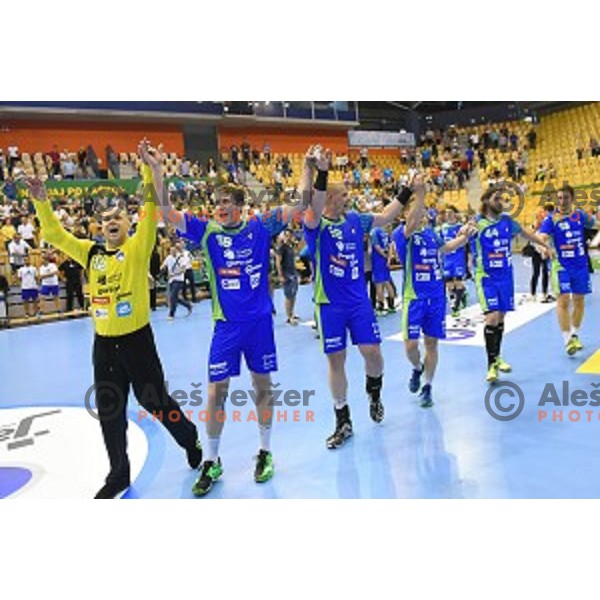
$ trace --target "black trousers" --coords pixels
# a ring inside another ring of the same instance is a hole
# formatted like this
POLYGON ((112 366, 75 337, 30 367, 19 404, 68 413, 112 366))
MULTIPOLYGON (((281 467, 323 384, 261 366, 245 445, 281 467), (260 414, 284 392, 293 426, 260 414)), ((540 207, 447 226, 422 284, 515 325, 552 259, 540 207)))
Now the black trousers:
POLYGON ((187 269, 184 276, 183 296, 185 300, 188 300, 188 286, 191 291, 191 300, 194 304, 197 302, 197 293, 196 288, 195 277, 193 269, 187 269))
POLYGON ((74 307, 74 300, 76 296, 79 306, 82 310, 84 307, 84 298, 82 286, 81 282, 66 282, 66 308, 67 312, 71 312, 74 307))
POLYGON ((540 273, 542 274, 542 291, 544 295, 548 295, 549 279, 549 272, 547 260, 543 259, 538 252, 534 252, 532 257, 533 271, 531 282, 531 293, 534 297, 536 295, 540 273))
POLYGON ((130 483, 130 465, 127 453, 127 400, 131 386, 140 405, 150 414, 155 413, 157 418, 166 428, 181 448, 188 449, 194 446, 198 437, 196 426, 186 418, 179 406, 169 395, 166 389, 163 370, 157 352, 151 327, 149 325, 131 334, 114 338, 96 336, 93 352, 93 359, 96 399, 96 405, 106 448, 110 463, 110 471, 106 483, 130 483))

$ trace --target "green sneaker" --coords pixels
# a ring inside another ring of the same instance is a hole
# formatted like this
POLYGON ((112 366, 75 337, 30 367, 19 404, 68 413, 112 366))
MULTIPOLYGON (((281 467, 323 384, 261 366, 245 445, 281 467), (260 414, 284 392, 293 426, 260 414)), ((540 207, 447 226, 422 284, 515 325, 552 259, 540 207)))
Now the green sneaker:
POLYGON ((571 342, 572 342, 576 352, 583 351, 584 347, 579 338, 576 334, 571 337, 571 342))
POLYGON ((487 375, 486 379, 488 383, 493 383, 497 382, 499 378, 499 374, 497 365, 495 362, 494 364, 490 366, 487 375))
POLYGON ((272 479, 275 473, 273 457, 271 453, 261 449, 256 459, 256 467, 254 476, 256 483, 265 483, 272 479))
POLYGON ((508 373, 512 372, 512 366, 505 361, 500 357, 498 357, 496 361, 496 366, 498 370, 502 373, 508 373))
POLYGON ((197 497, 202 497, 207 495, 212 489, 214 483, 220 479, 224 472, 220 458, 217 462, 207 461, 203 463, 200 476, 192 488, 192 493, 197 497))
POLYGON ((578 346, 574 339, 574 337, 572 337, 566 345, 566 351, 567 355, 572 357, 573 356, 578 352, 578 346))
POLYGON ((460 309, 455 309, 457 310, 452 310, 452 312, 451 314, 453 318, 459 318, 461 314, 461 313, 460 309))

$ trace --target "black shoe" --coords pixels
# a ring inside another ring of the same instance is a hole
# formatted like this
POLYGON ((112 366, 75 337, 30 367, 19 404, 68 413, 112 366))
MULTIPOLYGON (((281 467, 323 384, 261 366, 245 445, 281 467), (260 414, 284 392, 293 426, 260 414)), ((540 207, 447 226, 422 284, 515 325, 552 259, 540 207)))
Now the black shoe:
POLYGON ((384 419, 385 413, 384 406, 380 397, 375 399, 370 395, 370 416, 373 421, 378 424, 382 423, 384 419))
POLYGON ((414 369, 409 383, 409 389, 411 393, 415 394, 419 392, 421 385, 421 379, 424 372, 424 368, 420 370, 418 369, 414 369))
POLYGON ((128 489, 130 486, 130 482, 124 483, 106 483, 102 489, 96 494, 95 499, 103 499, 107 500, 120 498, 128 489))
POLYGON ((430 384, 426 384, 422 389, 420 396, 420 407, 425 409, 434 407, 434 403, 432 395, 432 387, 430 384))
POLYGON ((347 440, 353 436, 353 429, 350 414, 349 407, 345 406, 342 410, 336 410, 336 431, 326 440, 327 448, 331 450, 340 448, 347 440))
POLYGON ((199 468, 202 463, 203 457, 203 451, 201 441, 198 439, 192 448, 187 450, 187 458, 190 468, 195 470, 199 468))

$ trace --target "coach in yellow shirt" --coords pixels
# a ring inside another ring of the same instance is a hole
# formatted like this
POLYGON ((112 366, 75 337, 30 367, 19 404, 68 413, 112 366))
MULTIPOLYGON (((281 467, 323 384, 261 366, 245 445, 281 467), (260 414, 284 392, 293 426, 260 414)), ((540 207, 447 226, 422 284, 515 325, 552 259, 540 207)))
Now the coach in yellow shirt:
POLYGON ((108 195, 101 211, 101 223, 105 244, 75 238, 63 228, 48 202, 45 187, 39 180, 29 180, 28 185, 41 225, 43 239, 79 263, 87 270, 92 314, 96 333, 93 352, 96 404, 111 468, 106 484, 97 494, 96 499, 110 499, 120 496, 130 485, 130 469, 126 438, 127 422, 126 409, 130 386, 141 405, 149 412, 162 413, 162 422, 180 446, 186 450, 190 468, 198 468, 202 461, 202 451, 196 428, 182 413, 180 408, 167 392, 162 368, 149 322, 150 313, 148 279, 147 275, 152 251, 156 241, 157 211, 153 172, 163 168, 152 155, 148 142, 144 140, 139 149, 143 161, 144 203, 135 235, 127 237, 131 224, 123 201, 108 195))

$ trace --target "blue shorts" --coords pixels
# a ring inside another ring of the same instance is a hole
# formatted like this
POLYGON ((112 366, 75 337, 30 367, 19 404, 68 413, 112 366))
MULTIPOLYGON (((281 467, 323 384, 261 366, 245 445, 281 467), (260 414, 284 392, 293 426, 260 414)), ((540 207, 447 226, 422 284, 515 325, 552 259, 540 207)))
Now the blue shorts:
POLYGON ((248 368, 251 372, 259 374, 267 374, 278 370, 276 349, 274 335, 273 317, 269 315, 250 322, 237 322, 217 321, 214 330, 209 359, 209 382, 219 382, 240 375, 242 354, 244 356, 248 368))
POLYGON ((24 302, 32 301, 36 301, 38 299, 39 293, 37 289, 25 289, 27 290, 22 290, 21 295, 24 302))
POLYGON ((585 295, 592 293, 592 284, 590 274, 587 266, 576 269, 565 269, 559 266, 557 267, 553 265, 552 274, 552 281, 555 294, 560 295, 568 294, 585 295))
POLYGON ((49 296, 58 297, 60 292, 60 290, 59 286, 42 286, 40 290, 40 294, 43 296, 49 296))
POLYGON ((403 316, 402 321, 402 329, 405 340, 418 340, 421 336, 421 331, 425 336, 437 339, 446 339, 446 320, 447 300, 445 294, 428 298, 408 300, 404 302, 403 316))
POLYGON ((380 284, 389 283, 391 280, 391 273, 390 268, 386 265, 378 265, 380 266, 373 265, 372 275, 372 279, 374 284, 380 284))
POLYGON ((485 276, 476 278, 476 286, 479 300, 482 310, 486 314, 492 312, 501 312, 503 313, 515 311, 515 294, 514 277, 496 279, 485 276))
POLYGON ((444 269, 444 276, 445 280, 464 280, 466 277, 466 268, 462 265, 446 265, 444 269))
POLYGON ((364 302, 355 305, 345 306, 326 304, 317 305, 316 313, 324 354, 332 354, 345 350, 347 346, 347 334, 349 330, 353 345, 381 345, 381 336, 379 326, 374 310, 369 300, 365 298, 364 302))

